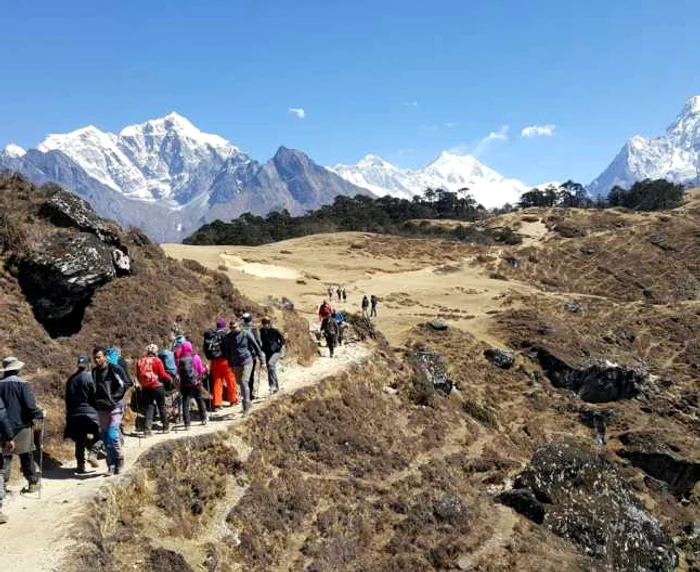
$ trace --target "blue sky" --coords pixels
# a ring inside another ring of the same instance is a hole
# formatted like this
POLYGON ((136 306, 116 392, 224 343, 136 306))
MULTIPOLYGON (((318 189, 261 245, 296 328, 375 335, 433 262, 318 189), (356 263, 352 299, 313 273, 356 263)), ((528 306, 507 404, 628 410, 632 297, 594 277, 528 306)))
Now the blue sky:
POLYGON ((477 152, 480 159, 506 176, 534 184, 553 179, 573 178, 588 183, 604 169, 631 134, 660 135, 690 96, 700 94, 700 3, 696 0, 589 0, 575 3, 562 0, 399 0, 217 2, 206 0, 123 0, 111 3, 88 1, 0 0, 0 146, 13 142, 31 148, 51 132, 64 132, 89 124, 116 132, 126 125, 178 111, 203 130, 222 135, 258 159, 268 159, 280 145, 302 149, 321 164, 352 163, 371 152, 406 168, 424 165, 445 149, 477 152), (523 127, 556 125, 552 136, 521 137, 523 127), (304 119, 288 109, 305 109, 304 119))

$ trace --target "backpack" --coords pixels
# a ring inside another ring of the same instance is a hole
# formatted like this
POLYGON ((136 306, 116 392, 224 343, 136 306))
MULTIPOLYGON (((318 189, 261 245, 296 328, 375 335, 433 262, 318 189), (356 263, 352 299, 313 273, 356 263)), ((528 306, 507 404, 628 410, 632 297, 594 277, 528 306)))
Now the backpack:
POLYGON ((166 371, 171 375, 175 374, 177 370, 174 353, 171 350, 163 348, 158 353, 158 357, 161 361, 166 371))
POLYGON ((182 356, 180 360, 178 371, 181 386, 192 386, 197 385, 197 376, 194 370, 193 363, 193 359, 192 355, 182 356))
POLYGON ((117 349, 114 347, 110 347, 106 349, 106 356, 107 362, 113 365, 119 365, 119 355, 117 349))
POLYGON ((138 360, 137 365, 137 377, 141 385, 145 387, 153 387, 159 385, 160 382, 158 374, 154 371, 153 364, 153 360, 158 358, 148 356, 138 360))
POLYGON ((203 346, 205 357, 209 360, 218 359, 224 357, 223 341, 220 332, 213 330, 208 330, 204 333, 203 346))
POLYGON ((331 335, 335 336, 338 332, 338 325, 333 318, 329 316, 329 317, 325 319, 325 323, 322 329, 326 335, 331 335))

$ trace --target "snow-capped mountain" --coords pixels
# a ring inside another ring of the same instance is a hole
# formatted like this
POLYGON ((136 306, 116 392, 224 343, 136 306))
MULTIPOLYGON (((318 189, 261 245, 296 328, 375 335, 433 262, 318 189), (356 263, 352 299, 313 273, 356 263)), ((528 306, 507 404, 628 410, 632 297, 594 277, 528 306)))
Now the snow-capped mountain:
POLYGON ((629 139, 612 162, 599 177, 594 180, 588 187, 589 192, 594 195, 607 194, 613 186, 618 185, 626 189, 639 180, 664 178, 677 183, 687 184, 694 183, 698 177, 700 166, 700 95, 689 99, 678 116, 662 136, 650 139, 637 135, 629 139))
MULTIPOLYGON (((89 176, 130 198, 148 201, 166 201, 174 205, 181 205, 206 192, 226 160, 241 153, 238 149, 219 136, 203 133, 185 118, 173 112, 165 117, 126 127, 118 134, 104 133, 92 125, 66 134, 50 135, 37 147, 42 152, 54 150, 61 151, 83 168, 89 176)), ((240 158, 242 162, 249 160, 246 156, 240 158)))
POLYGON ((8 145, 0 154, 0 168, 18 171, 37 183, 55 182, 87 199, 99 214, 115 219, 125 227, 138 226, 159 242, 180 240, 203 224, 218 218, 228 220, 246 212, 263 215, 274 209, 286 209, 295 216, 330 202, 338 195, 371 194, 368 190, 356 186, 318 165, 302 152, 281 147, 273 158, 260 164, 220 136, 203 133, 184 117, 172 112, 165 117, 126 127, 117 134, 104 132, 91 125, 65 134, 49 135, 37 148, 26 151, 15 145, 8 145))
POLYGON ((459 155, 445 150, 431 163, 421 169, 401 169, 374 155, 368 155, 356 165, 338 165, 327 168, 356 185, 366 188, 378 195, 387 195, 410 199, 413 195, 421 194, 428 188, 440 188, 451 191, 467 188, 478 203, 488 208, 499 207, 507 203, 515 204, 528 187, 520 181, 506 178, 480 162, 471 155, 459 155))

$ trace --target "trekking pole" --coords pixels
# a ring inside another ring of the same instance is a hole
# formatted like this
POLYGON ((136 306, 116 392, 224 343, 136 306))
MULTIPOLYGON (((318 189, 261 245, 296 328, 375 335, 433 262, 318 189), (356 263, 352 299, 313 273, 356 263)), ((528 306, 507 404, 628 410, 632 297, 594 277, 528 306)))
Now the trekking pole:
POLYGON ((45 417, 42 417, 41 423, 40 440, 39 471, 40 471, 39 484, 39 493, 38 495, 40 501, 42 497, 43 481, 43 463, 44 451, 43 447, 45 426, 45 417))

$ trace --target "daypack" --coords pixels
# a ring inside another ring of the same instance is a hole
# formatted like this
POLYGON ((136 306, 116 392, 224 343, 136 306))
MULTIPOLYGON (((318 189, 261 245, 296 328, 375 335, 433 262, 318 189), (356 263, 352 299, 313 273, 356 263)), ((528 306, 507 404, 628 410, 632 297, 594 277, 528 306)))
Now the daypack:
POLYGON ((159 375, 154 371, 153 360, 158 359, 158 358, 151 356, 147 356, 138 360, 137 365, 137 377, 140 384, 144 387, 149 388, 158 386, 160 383, 159 375))
POLYGON ((187 355, 180 358, 178 373, 179 371, 180 386, 193 386, 197 384, 197 376, 194 370, 193 363, 193 355, 187 355))
POLYGON ((323 332, 327 335, 333 336, 337 335, 338 331, 338 325, 334 319, 330 316, 324 319, 324 323, 322 327, 323 332))
POLYGON ((224 357, 224 351, 222 335, 219 331, 213 330, 208 330, 204 333, 203 346, 205 357, 209 360, 218 359, 224 357))
POLYGON ((171 375, 175 374, 177 369, 176 364, 174 353, 170 350, 166 348, 162 348, 158 353, 158 357, 161 361, 166 371, 171 375))
POLYGON ((106 349, 106 356, 107 362, 113 365, 119 365, 119 353, 115 347, 110 347, 106 349))

